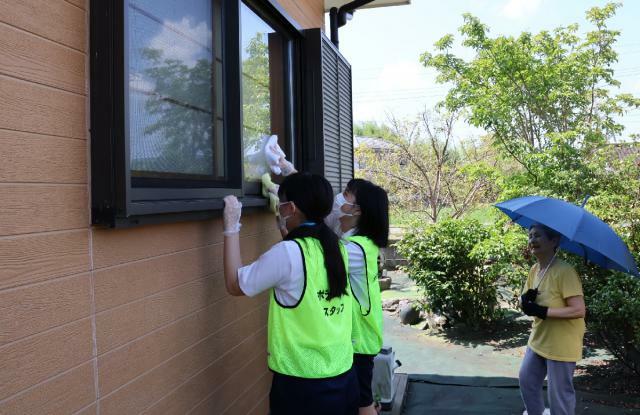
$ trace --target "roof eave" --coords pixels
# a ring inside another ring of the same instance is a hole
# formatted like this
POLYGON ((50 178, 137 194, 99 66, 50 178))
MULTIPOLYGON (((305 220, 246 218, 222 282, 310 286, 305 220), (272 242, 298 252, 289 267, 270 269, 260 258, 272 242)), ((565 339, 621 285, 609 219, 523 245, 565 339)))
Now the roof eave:
MULTIPOLYGON (((372 8, 391 7, 395 6, 408 5, 411 3, 411 0, 373 0, 375 1, 363 6, 359 9, 372 8)), ((327 12, 333 7, 339 7, 350 2, 352 0, 324 0, 324 4, 325 12, 327 12)))

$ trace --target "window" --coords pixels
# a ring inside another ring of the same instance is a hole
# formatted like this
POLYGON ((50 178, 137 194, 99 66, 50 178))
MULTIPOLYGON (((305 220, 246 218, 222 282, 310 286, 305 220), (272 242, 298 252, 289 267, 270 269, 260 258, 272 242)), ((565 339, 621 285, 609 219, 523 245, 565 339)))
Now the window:
POLYGON ((212 185, 224 183, 226 175, 224 155, 223 116, 222 50, 220 42, 215 42, 221 35, 221 23, 219 3, 208 0, 194 0, 187 2, 176 0, 127 0, 125 11, 125 48, 126 58, 125 78, 126 116, 128 120, 125 131, 130 145, 130 167, 134 188, 157 186, 159 181, 150 179, 188 179, 191 186, 197 181, 201 187, 210 181, 212 185))
POLYGON ((253 184, 260 181, 260 173, 252 159, 262 150, 259 146, 260 138, 265 135, 277 135, 282 148, 288 149, 292 147, 293 123, 287 123, 287 119, 293 120, 292 93, 293 85, 290 81, 292 73, 292 38, 273 21, 269 21, 259 15, 255 8, 259 2, 242 2, 241 7, 241 40, 242 130, 244 161, 245 192, 256 193, 260 186, 253 184))
POLYGON ((210 217, 223 207, 222 197, 230 193, 241 197, 244 207, 265 206, 266 202, 260 195, 259 170, 254 168, 260 136, 277 134, 282 148, 300 169, 324 174, 338 192, 353 175, 353 158, 350 66, 319 29, 303 30, 283 13, 276 0, 92 0, 90 10, 92 222, 112 226, 127 226, 149 222, 210 217))
POLYGON ((265 206, 265 201, 259 195, 259 176, 252 169, 252 156, 256 155, 257 141, 262 135, 277 134, 285 151, 293 152, 293 139, 299 120, 294 111, 296 73, 295 52, 301 33, 271 1, 207 0, 92 0, 91 5, 91 67, 92 221, 98 223, 119 226, 174 218, 176 214, 198 217, 207 216, 223 206, 222 197, 230 193, 243 198, 244 206, 265 206))

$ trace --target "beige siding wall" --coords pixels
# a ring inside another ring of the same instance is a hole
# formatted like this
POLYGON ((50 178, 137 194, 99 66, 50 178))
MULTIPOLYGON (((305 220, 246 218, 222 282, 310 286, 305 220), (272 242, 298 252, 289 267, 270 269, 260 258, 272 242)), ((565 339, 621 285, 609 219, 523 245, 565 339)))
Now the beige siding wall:
MULTIPOLYGON (((225 292, 222 271, 222 240, 220 220, 166 224, 118 230, 90 227, 88 160, 87 22, 88 0, 0 0, 0 414, 210 414, 266 414, 270 376, 266 366, 266 294, 253 299, 229 297, 225 292)), ((265 212, 245 214, 241 236, 245 263, 252 260, 279 239, 272 216, 265 212)), ((304 27, 322 27, 322 0, 282 1, 283 8, 304 27)))

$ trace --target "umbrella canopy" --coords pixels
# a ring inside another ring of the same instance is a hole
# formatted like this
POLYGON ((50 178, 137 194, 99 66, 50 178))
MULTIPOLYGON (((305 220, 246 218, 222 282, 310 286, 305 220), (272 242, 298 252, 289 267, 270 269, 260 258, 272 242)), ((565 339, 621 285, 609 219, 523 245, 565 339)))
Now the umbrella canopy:
POLYGON ((607 224, 583 208, 561 200, 539 196, 527 196, 510 200, 494 205, 507 215, 516 223, 527 229, 534 223, 542 224, 556 231, 562 235, 560 248, 583 257, 589 261, 607 269, 612 269, 628 273, 640 277, 637 266, 625 243, 607 224))

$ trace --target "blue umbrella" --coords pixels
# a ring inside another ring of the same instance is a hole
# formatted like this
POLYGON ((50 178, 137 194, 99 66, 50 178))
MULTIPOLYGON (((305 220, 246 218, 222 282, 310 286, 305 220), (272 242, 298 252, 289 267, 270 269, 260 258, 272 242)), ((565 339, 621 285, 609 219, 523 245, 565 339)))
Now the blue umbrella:
POLYGON ((560 248, 583 257, 587 260, 604 268, 616 270, 639 276, 638 268, 633 257, 620 237, 604 222, 583 208, 561 200, 539 196, 527 196, 510 200, 494 205, 507 215, 516 223, 527 229, 534 223, 542 224, 556 231, 562 235, 560 248))

